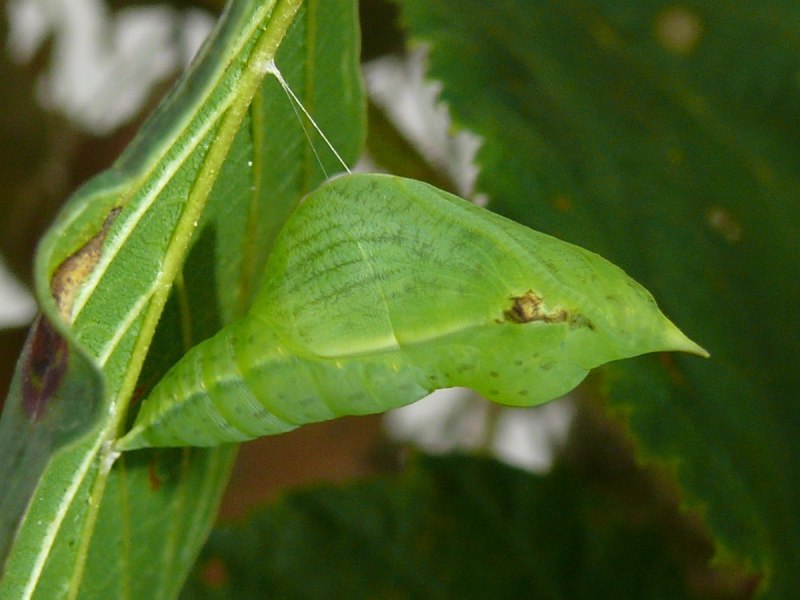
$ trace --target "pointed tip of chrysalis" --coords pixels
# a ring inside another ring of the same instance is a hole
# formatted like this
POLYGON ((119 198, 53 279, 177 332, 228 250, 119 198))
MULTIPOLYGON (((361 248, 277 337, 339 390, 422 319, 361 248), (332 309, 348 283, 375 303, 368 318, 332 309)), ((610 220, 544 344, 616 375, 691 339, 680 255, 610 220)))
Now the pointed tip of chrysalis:
POLYGON ((677 326, 670 322, 670 327, 664 333, 665 350, 672 351, 683 352, 696 355, 705 358, 710 358, 709 352, 686 336, 677 326))

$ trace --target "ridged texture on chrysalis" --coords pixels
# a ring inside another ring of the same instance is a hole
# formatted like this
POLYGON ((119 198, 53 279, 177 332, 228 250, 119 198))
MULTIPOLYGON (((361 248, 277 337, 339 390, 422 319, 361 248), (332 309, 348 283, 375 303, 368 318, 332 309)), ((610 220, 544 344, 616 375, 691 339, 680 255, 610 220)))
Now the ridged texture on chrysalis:
POLYGON ((420 182, 379 175, 353 175, 334 180, 310 195, 291 217, 275 243, 260 294, 246 317, 190 351, 163 379, 145 401, 131 431, 117 444, 121 450, 150 446, 213 445, 288 431, 297 426, 342 415, 375 413, 414 402, 435 389, 466 385, 498 403, 520 406, 533 406, 567 393, 584 378, 589 369, 609 361, 655 351, 675 350, 706 354, 660 313, 651 295, 618 268, 596 254, 529 229, 420 182))

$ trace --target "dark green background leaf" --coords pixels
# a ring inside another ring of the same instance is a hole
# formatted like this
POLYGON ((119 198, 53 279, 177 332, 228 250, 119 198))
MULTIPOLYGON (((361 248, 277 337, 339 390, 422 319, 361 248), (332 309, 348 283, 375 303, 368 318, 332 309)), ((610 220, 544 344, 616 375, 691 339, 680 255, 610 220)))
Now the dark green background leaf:
POLYGON ((489 460, 455 456, 447 458, 420 458, 401 476, 364 482, 341 488, 328 487, 290 494, 243 524, 219 528, 212 535, 182 598, 533 598, 686 598, 686 588, 678 563, 663 544, 655 524, 646 520, 630 521, 624 513, 610 510, 607 501, 562 467, 546 477, 537 477, 489 460))
POLYGON ((670 317, 713 354, 710 362, 681 357, 645 358, 607 368, 601 395, 614 413, 624 416, 643 458, 670 465, 684 490, 687 506, 700 510, 717 542, 721 559, 742 561, 763 577, 765 597, 788 598, 800 588, 800 489, 794 474, 800 471, 800 385, 797 300, 800 296, 800 202, 800 160, 796 151, 800 98, 796 66, 800 54, 797 6, 790 2, 745 3, 585 2, 403 0, 404 16, 414 37, 431 44, 431 75, 445 83, 443 95, 457 121, 484 137, 478 188, 490 195, 492 208, 526 224, 600 252, 649 288, 670 317))

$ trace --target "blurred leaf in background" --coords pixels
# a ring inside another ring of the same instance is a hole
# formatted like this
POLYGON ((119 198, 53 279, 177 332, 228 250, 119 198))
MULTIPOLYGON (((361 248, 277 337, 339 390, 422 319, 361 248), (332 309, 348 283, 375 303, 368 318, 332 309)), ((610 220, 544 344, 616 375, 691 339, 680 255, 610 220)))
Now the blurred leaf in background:
POLYGON ((611 366, 583 393, 625 421, 640 459, 667 466, 683 490, 684 506, 700 512, 717 544, 717 561, 739 561, 760 576, 766 596, 785 599, 799 588, 800 492, 794 474, 800 466, 800 380, 795 366, 800 358, 798 312, 792 308, 800 297, 800 278, 792 265, 800 264, 800 216, 798 190, 800 167, 794 147, 800 118, 796 5, 788 2, 731 5, 723 2, 678 5, 664 1, 582 3, 434 1, 403 0, 403 17, 414 39, 430 45, 430 76, 443 81, 443 95, 456 121, 482 136, 484 143, 477 157, 481 170, 476 189, 489 195, 491 208, 531 226, 584 245, 614 260, 651 289, 668 314, 711 350, 712 361, 686 360, 682 357, 649 357, 611 366))
POLYGON ((278 500, 274 506, 236 525, 220 527, 212 534, 182 598, 461 598, 685 598, 688 593, 676 551, 663 543, 663 532, 651 515, 634 521, 573 474, 560 466, 543 479, 486 459, 452 456, 444 458, 416 457, 401 476, 371 480, 342 488, 325 487, 296 493, 278 500))
MULTIPOLYGON (((626 506, 646 480, 656 500, 628 514, 629 519, 650 518, 675 501, 675 519, 668 531, 695 531, 679 544, 686 584, 676 597, 731 598, 758 597, 789 598, 797 590, 800 492, 794 474, 799 468, 800 388, 796 367, 800 353, 797 303, 800 281, 795 265, 800 264, 800 168, 794 150, 798 128, 797 13, 792 2, 746 5, 651 2, 578 3, 435 1, 402 0, 403 20, 415 42, 421 42, 429 53, 430 76, 442 83, 442 97, 456 123, 482 137, 476 191, 488 195, 491 208, 529 225, 589 247, 609 257, 651 287, 667 313, 712 350, 710 362, 659 355, 610 366, 580 389, 578 418, 567 451, 575 468, 626 506), (711 558, 718 573, 703 570, 711 558), (713 542, 704 547, 703 529, 713 542)), ((223 571, 234 581, 251 548, 233 528, 219 532, 207 552, 234 560, 223 571), (227 553, 235 544, 224 540, 240 540, 243 551, 227 553)), ((286 506, 298 502, 297 522, 311 522, 322 512, 304 496, 290 496, 261 522, 276 523, 286 506)), ((668 584, 648 593, 612 594, 608 597, 661 597, 668 584)), ((402 170, 409 152, 397 146, 396 163, 402 170)), ((393 167, 392 154, 383 154, 382 163, 393 167)), ((286 557, 285 569, 299 566, 286 557)), ((259 546, 269 557, 277 550, 259 546)))

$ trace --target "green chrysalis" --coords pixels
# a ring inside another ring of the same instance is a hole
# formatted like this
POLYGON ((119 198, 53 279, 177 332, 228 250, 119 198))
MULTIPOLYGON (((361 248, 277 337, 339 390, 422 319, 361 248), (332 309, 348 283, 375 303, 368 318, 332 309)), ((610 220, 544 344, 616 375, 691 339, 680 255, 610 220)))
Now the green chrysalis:
POLYGON ((169 372, 146 399, 131 431, 116 444, 122 450, 151 446, 210 446, 284 432, 304 424, 345 415, 374 413, 409 404, 440 388, 465 385, 502 404, 528 406, 539 404, 569 392, 594 366, 648 352, 674 350, 706 355, 705 351, 683 335, 659 310, 650 294, 615 266, 594 253, 534 231, 421 182, 389 176, 359 174, 332 180, 307 197, 282 229, 266 268, 264 284, 248 315, 192 349, 169 372))

